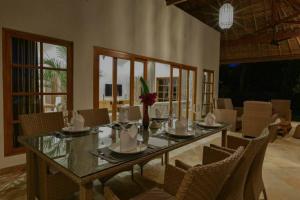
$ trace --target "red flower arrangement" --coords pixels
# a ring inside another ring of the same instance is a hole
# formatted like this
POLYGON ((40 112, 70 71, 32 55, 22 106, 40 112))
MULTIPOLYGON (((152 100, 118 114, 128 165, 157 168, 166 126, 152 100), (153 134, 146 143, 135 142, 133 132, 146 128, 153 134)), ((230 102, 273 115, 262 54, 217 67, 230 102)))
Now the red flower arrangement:
POLYGON ((148 129, 149 125, 149 121, 148 106, 152 106, 155 102, 157 97, 157 94, 155 93, 150 93, 148 86, 143 78, 141 76, 140 80, 142 85, 142 93, 140 97, 141 101, 143 104, 143 125, 144 129, 148 129))
POLYGON ((156 102, 157 94, 155 93, 147 93, 145 94, 140 96, 139 98, 140 98, 142 103, 147 106, 151 106, 156 102))
POLYGON ((157 94, 155 93, 151 93, 150 94, 149 89, 144 79, 141 76, 140 80, 142 84, 142 95, 138 98, 140 98, 142 103, 146 106, 151 106, 156 102, 157 94))

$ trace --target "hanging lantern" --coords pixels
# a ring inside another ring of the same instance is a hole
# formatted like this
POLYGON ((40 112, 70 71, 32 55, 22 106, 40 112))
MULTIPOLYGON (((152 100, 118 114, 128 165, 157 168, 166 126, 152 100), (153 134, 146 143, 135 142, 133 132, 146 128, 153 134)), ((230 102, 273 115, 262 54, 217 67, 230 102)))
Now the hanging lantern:
POLYGON ((234 10, 233 6, 229 3, 226 3, 222 5, 219 11, 219 25, 221 29, 229 29, 233 24, 233 15, 234 10))

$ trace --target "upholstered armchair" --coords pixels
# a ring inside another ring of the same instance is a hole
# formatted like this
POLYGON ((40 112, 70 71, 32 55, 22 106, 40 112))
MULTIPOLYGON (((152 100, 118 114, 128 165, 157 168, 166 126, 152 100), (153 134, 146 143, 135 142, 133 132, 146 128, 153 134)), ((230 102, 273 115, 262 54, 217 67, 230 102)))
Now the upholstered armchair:
MULTIPOLYGON (((243 147, 238 148, 234 153, 230 154, 224 151, 216 149, 209 147, 205 147, 204 150, 203 157, 209 158, 214 157, 215 161, 208 164, 199 165, 192 167, 188 167, 188 169, 183 169, 179 166, 175 166, 169 165, 166 166, 164 183, 162 188, 156 188, 152 189, 133 198, 133 200, 155 200, 164 199, 171 200, 169 199, 192 200, 214 200, 222 189, 224 184, 233 171, 242 156, 244 151, 243 147), (213 151, 213 155, 209 154, 213 151)), ((119 198, 114 194, 110 188, 106 187, 104 190, 104 196, 106 200, 118 200, 119 198)))
POLYGON ((290 109, 291 105, 291 101, 289 100, 272 99, 271 101, 273 110, 274 113, 278 114, 278 117, 285 120, 290 122, 292 119, 292 110, 290 109))
POLYGON ((242 130, 243 136, 248 137, 257 137, 260 135, 264 128, 265 128, 271 123, 275 120, 276 116, 272 115, 272 105, 270 102, 252 101, 245 101, 244 104, 244 112, 242 118, 242 130))

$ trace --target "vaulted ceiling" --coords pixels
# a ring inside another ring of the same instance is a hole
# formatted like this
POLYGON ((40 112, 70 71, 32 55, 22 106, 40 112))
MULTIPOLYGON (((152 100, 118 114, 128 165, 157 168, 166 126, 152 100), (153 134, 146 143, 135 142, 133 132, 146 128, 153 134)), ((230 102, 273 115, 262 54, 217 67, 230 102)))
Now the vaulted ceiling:
POLYGON ((210 26, 221 32, 221 63, 239 62, 250 62, 300 58, 300 0, 166 0, 167 5, 174 5, 200 20, 210 26), (229 30, 221 30, 218 25, 219 8, 226 2, 232 3, 234 9, 234 24, 229 30))

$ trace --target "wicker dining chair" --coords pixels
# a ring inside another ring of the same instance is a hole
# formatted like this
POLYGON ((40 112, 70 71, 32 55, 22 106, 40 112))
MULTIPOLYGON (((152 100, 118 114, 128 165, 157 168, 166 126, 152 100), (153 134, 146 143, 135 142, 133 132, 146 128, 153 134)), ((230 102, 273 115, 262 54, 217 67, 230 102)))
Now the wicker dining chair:
MULTIPOLYGON (((137 121, 142 120, 142 118, 141 111, 139 106, 129 106, 127 107, 128 109, 128 120, 131 121, 137 121)), ((149 162, 154 159, 159 158, 161 159, 161 164, 163 165, 164 161, 163 163, 163 155, 161 155, 157 157, 140 163, 138 164, 140 167, 140 172, 143 177, 143 169, 145 165, 149 162)))
POLYGON ((272 133, 271 132, 273 131, 271 126, 268 126, 270 127, 264 129, 262 134, 267 135, 269 136, 264 139, 263 145, 262 143, 261 147, 258 150, 252 164, 250 168, 245 187, 244 198, 246 200, 259 200, 260 198, 261 193, 263 193, 264 197, 265 200, 267 200, 267 195, 265 187, 263 180, 262 173, 263 164, 267 147, 270 140, 270 137, 272 137, 272 133))
POLYGON ((228 152, 232 152, 236 149, 241 146, 245 146, 245 152, 243 157, 237 167, 234 174, 228 180, 225 186, 220 194, 217 199, 222 200, 237 200, 250 199, 247 197, 252 197, 257 195, 257 190, 263 191, 265 195, 265 190, 262 178, 262 167, 265 150, 269 141, 270 132, 264 130, 259 137, 251 139, 241 137, 237 137, 229 135, 227 137, 227 147, 220 147, 215 145, 211 145, 211 147, 224 150, 228 152))
POLYGON ((138 121, 142 119, 141 110, 140 111, 140 106, 129 106, 128 109, 128 120, 131 121, 138 121))
MULTIPOLYGON (((218 194, 221 190, 225 182, 228 178, 232 172, 243 155, 244 149, 245 148, 241 147, 232 154, 219 150, 208 147, 204 147, 204 152, 203 156, 206 157, 210 152, 214 152, 214 154, 220 154, 223 159, 206 165, 199 165, 192 167, 187 170, 182 169, 176 166, 166 165, 164 184, 162 189, 156 188, 152 189, 133 198, 133 200, 155 200, 164 199, 171 200, 169 199, 188 200, 214 200, 218 194)), ((106 200, 117 200, 119 199, 107 186, 104 190, 104 196, 106 200)))
MULTIPOLYGON (((23 135, 28 136, 35 136, 47 134, 51 134, 51 132, 58 131, 62 129, 64 125, 63 114, 60 112, 53 112, 51 113, 41 113, 21 115, 19 117, 23 135)), ((38 169, 39 161, 33 166, 36 166, 32 170, 37 172, 39 177, 45 177, 45 182, 41 182, 37 185, 39 185, 39 196, 41 191, 40 188, 47 187, 47 198, 53 200, 60 200, 67 199, 72 196, 72 194, 79 190, 78 185, 70 179, 50 166, 47 169, 46 175, 38 169)))
POLYGON ((24 135, 29 136, 34 136, 39 135, 48 134, 55 131, 59 131, 64 127, 64 123, 63 116, 62 112, 53 112, 49 113, 38 113, 21 115, 20 114, 19 119, 21 123, 21 127, 24 135))
MULTIPOLYGON (((81 116, 82 115, 85 121, 85 126, 87 126, 94 127, 103 125, 111 123, 110 122, 108 109, 106 108, 102 108, 100 109, 96 109, 78 110, 78 112, 81 116)), ((105 183, 114 176, 118 174, 119 173, 127 171, 131 171, 131 175, 132 179, 134 178, 133 175, 133 169, 132 165, 121 171, 117 171, 113 173, 109 174, 104 177, 100 178, 99 180, 104 188, 105 183)))
POLYGON ((108 124, 110 123, 109 113, 107 108, 99 108, 101 109, 96 109, 78 110, 78 112, 81 116, 82 115, 85 121, 85 126, 95 127, 98 126, 108 124))

